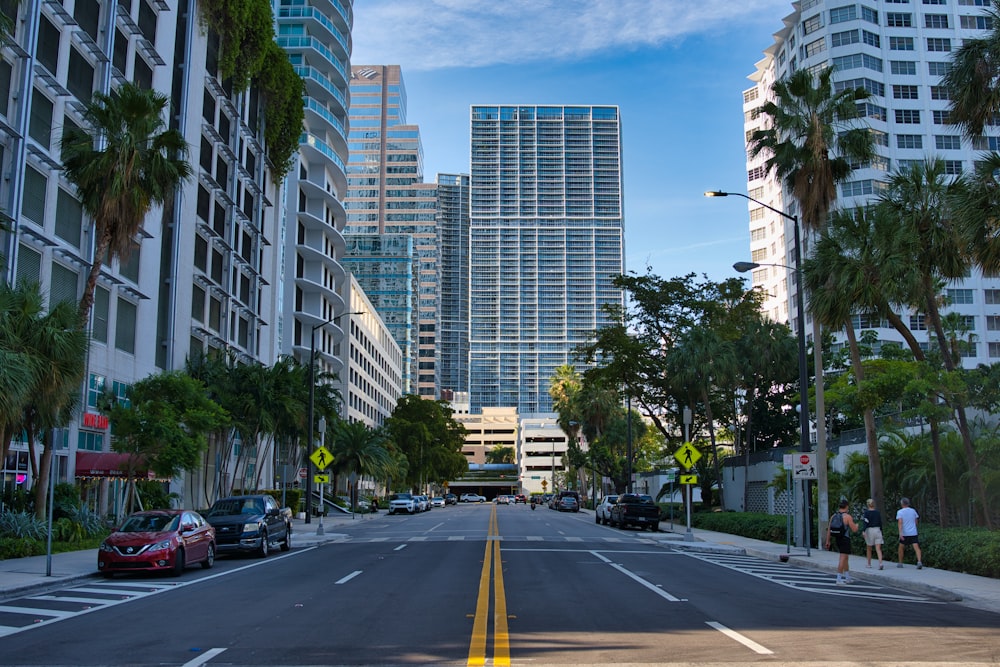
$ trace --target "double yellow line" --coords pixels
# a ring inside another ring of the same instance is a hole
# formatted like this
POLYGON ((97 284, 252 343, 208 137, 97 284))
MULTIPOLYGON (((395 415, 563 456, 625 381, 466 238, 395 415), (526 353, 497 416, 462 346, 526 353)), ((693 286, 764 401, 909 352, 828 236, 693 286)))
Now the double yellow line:
POLYGON ((493 619, 493 665, 497 667, 509 667, 510 661, 507 608, 504 588, 496 505, 492 505, 489 526, 472 635, 469 648, 467 665, 471 667, 481 667, 485 665, 490 599, 490 580, 492 571, 493 580, 494 612, 493 619))

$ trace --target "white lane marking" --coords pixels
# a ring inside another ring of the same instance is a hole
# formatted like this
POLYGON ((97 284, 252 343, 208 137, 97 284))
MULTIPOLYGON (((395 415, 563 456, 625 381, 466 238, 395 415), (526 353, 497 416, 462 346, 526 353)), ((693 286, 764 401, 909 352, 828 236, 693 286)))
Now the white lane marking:
MULTIPOLYGON (((68 611, 16 606, 0 605, 0 612, 31 616, 46 616, 52 618, 65 618, 77 615, 80 611, 68 611)), ((41 619, 45 621, 50 619, 41 619)))
POLYGON ((204 653, 198 657, 182 665, 182 667, 198 667, 206 663, 213 658, 226 650, 225 648, 214 648, 204 652, 204 653))
POLYGON ((355 571, 338 580, 334 582, 336 585, 343 584, 349 581, 362 573, 362 571, 358 570, 360 571, 355 571))
POLYGON ((377 537, 373 538, 370 538, 369 541, 372 542, 384 542, 389 540, 391 538, 385 537, 377 537))
POLYGON ((451 536, 447 537, 448 541, 463 541, 465 540, 465 536, 451 536))
POLYGON ((427 530, 426 532, 431 532, 440 527, 444 525, 444 521, 440 523, 435 525, 427 530))
POLYGON ((406 548, 408 545, 404 543, 398 546, 393 550, 396 551, 401 551, 401 550, 406 548))
POLYGON ((773 654, 773 652, 765 647, 753 641, 741 634, 719 623, 712 621, 706 621, 706 624, 745 646, 758 654, 767 655, 773 654))
POLYGON ((681 600, 654 585, 650 582, 635 574, 624 567, 612 561, 599 553, 595 551, 590 551, 591 554, 632 579, 658 595, 671 602, 680 602, 681 600))
POLYGON ((539 536, 527 536, 527 541, 543 541, 545 537, 539 536))

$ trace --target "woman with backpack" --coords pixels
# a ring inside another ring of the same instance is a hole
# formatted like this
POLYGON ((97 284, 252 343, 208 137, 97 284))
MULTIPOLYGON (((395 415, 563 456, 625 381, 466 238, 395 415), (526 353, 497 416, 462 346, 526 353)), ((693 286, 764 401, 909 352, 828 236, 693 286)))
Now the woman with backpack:
POLYGON ((856 532, 859 528, 848 511, 849 505, 847 499, 842 499, 839 504, 838 511, 830 519, 826 540, 826 548, 830 549, 833 537, 839 556, 836 584, 841 585, 849 584, 853 582, 849 574, 849 557, 851 549, 850 540, 851 533, 856 532))

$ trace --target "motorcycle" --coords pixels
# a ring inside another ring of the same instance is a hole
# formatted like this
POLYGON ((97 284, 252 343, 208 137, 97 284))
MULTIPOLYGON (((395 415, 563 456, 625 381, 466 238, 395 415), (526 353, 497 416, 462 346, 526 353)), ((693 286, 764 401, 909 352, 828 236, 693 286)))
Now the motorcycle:
POLYGON ((532 510, 535 510, 536 508, 536 503, 533 499, 530 504, 532 510))

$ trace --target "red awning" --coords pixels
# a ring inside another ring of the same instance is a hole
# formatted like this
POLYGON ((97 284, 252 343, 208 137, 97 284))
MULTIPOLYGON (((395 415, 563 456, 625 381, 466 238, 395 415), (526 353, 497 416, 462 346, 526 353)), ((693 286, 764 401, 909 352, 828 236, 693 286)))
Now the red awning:
POLYGON ((142 461, 135 459, 130 455, 113 452, 97 452, 77 451, 76 456, 76 466, 75 473, 76 477, 97 477, 131 479, 154 479, 153 474, 142 461))

